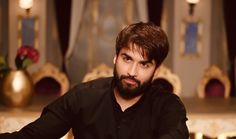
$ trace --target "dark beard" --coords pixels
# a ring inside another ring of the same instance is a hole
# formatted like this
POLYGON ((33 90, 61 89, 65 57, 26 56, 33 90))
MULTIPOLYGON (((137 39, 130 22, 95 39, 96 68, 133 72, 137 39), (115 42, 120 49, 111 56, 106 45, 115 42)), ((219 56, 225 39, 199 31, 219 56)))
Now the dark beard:
POLYGON ((143 94, 148 87, 150 87, 151 83, 151 81, 152 77, 149 81, 145 82, 141 85, 140 81, 131 76, 127 76, 121 75, 120 79, 116 70, 116 66, 115 65, 113 73, 114 75, 115 84, 116 88, 117 89, 119 94, 125 99, 130 99, 135 98, 135 97, 143 94), (130 79, 136 82, 138 86, 135 88, 131 88, 131 86, 127 84, 128 85, 123 85, 122 82, 123 79, 130 79))

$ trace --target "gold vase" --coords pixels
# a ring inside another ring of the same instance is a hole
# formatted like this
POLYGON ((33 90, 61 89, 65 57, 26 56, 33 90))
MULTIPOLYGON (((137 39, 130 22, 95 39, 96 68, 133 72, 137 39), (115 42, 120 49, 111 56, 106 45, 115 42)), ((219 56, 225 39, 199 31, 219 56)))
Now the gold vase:
POLYGON ((24 70, 12 70, 14 71, 10 71, 3 79, 1 87, 1 94, 2 101, 6 106, 11 107, 23 107, 28 105, 32 97, 33 91, 33 82, 28 72, 24 70))

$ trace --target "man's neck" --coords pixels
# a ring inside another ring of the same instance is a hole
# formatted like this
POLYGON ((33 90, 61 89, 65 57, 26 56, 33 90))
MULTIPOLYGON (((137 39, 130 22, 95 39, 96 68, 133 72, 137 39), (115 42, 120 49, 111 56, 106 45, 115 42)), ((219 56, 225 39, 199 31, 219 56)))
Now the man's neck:
POLYGON ((122 111, 124 111, 128 108, 132 106, 138 102, 142 96, 142 95, 137 96, 133 98, 127 99, 126 99, 120 95, 120 94, 117 89, 114 89, 114 95, 118 104, 120 105, 122 111))

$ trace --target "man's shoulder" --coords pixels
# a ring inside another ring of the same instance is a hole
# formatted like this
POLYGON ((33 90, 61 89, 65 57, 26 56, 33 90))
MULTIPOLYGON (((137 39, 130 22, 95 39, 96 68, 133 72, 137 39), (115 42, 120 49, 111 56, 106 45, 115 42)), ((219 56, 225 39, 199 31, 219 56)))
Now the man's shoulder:
POLYGON ((113 78, 112 77, 108 77, 106 78, 101 78, 97 79, 82 83, 80 83, 73 87, 72 91, 80 94, 100 94, 108 91, 105 91, 111 88, 113 78))
POLYGON ((171 92, 166 91, 166 90, 155 87, 152 86, 150 90, 152 97, 152 98, 157 99, 163 99, 174 98, 172 97, 177 98, 179 97, 175 94, 171 92))
POLYGON ((86 82, 80 84, 77 86, 84 88, 99 88, 110 87, 112 82, 112 79, 114 78, 110 77, 103 77, 105 78, 100 78, 86 82))
POLYGON ((57 107, 61 107, 61 105, 66 106, 73 110, 71 113, 75 114, 78 113, 80 108, 92 108, 101 103, 101 99, 103 99, 107 100, 107 98, 108 98, 111 86, 112 78, 100 78, 102 79, 98 79, 84 83, 81 83, 76 85, 64 95, 52 103, 47 106, 46 109, 50 109, 53 111, 55 111, 55 109, 60 109, 57 107))
POLYGON ((168 91, 161 90, 157 88, 152 88, 151 91, 151 96, 152 102, 158 104, 158 105, 162 104, 166 105, 164 104, 171 104, 175 103, 173 104, 183 105, 182 101, 181 101, 180 97, 175 94, 171 92, 166 92, 168 91))

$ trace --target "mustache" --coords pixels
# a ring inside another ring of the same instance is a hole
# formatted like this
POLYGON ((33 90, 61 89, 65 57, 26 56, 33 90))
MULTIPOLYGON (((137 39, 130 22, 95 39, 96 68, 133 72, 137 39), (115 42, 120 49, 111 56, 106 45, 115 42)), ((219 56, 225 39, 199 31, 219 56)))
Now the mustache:
POLYGON ((130 76, 121 75, 120 80, 127 79, 129 79, 134 81, 138 84, 140 85, 140 81, 136 79, 134 78, 136 77, 130 76))

